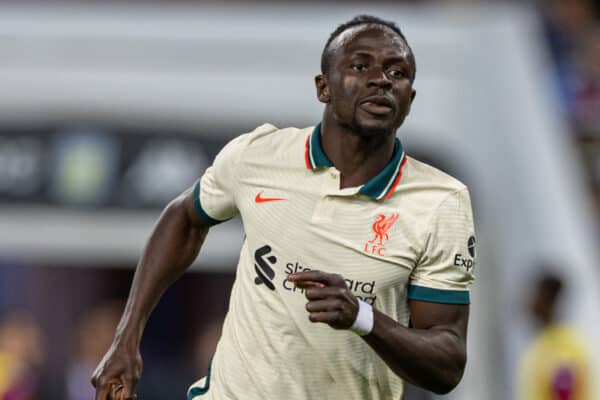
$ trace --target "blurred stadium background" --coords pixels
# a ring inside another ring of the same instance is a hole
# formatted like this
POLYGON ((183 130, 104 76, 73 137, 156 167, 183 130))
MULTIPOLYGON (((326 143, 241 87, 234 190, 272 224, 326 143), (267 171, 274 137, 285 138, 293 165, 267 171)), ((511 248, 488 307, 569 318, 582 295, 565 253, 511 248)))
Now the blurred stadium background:
MULTIPOLYGON (((478 237, 477 282, 473 289, 467 372, 459 388, 444 399, 516 399, 519 361, 535 332, 527 307, 535 276, 549 270, 563 278, 566 290, 558 314, 582 335, 598 383, 600 320, 600 24, 597 0, 485 1, 414 1, 375 2, 249 2, 231 3, 183 1, 1 2, 0 16, 0 400, 90 400, 93 396, 88 377, 111 341, 140 252, 163 205, 198 178, 223 144, 233 137, 267 121, 280 126, 309 126, 322 115, 312 82, 326 38, 339 23, 365 12, 398 22, 417 56, 417 98, 410 116, 399 134, 410 154, 456 175, 471 187, 478 237)), ((243 231, 238 220, 213 229, 194 267, 167 293, 150 320, 142 346, 146 369, 139 390, 141 400, 182 398, 193 379, 203 375, 224 317, 243 231)), ((406 400, 433 399, 430 395, 409 388, 406 400)))

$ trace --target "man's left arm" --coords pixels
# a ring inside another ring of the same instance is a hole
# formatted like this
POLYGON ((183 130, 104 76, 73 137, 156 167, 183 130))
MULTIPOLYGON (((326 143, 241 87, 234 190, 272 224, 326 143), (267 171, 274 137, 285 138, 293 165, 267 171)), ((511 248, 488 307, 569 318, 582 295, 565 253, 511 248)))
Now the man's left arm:
MULTIPOLYGON (((458 384, 463 374, 466 362, 466 341, 469 305, 445 304, 411 300, 409 304, 411 315, 411 327, 407 328, 373 307, 373 327, 370 333, 362 337, 396 374, 402 378, 418 386, 439 394, 448 393, 458 384)), ((307 271, 289 275, 288 279, 299 287, 305 288, 305 295, 309 301, 306 306, 311 321, 325 323, 336 329, 350 329, 356 320, 359 309, 359 301, 348 288, 342 276, 318 271, 307 271)))
POLYGON ((442 304, 417 301, 410 301, 411 319, 412 328, 406 328, 386 315, 374 309, 374 324, 372 333, 362 337, 367 342, 396 374, 416 385, 439 394, 447 393, 457 386, 462 377, 466 363, 466 341, 469 309, 469 305, 442 304))
POLYGON ((365 340, 397 375, 408 381, 426 389, 440 394, 449 392, 458 384, 463 374, 466 362, 466 342, 470 297, 468 287, 474 279, 475 257, 475 241, 470 198, 466 187, 447 194, 435 209, 423 237, 423 250, 409 279, 407 293, 411 324, 408 329, 392 318, 364 303, 360 303, 348 288, 342 276, 318 271, 308 271, 290 275, 289 280, 304 288, 308 302, 306 306, 311 321, 326 323, 336 329, 352 329, 362 335, 365 340))

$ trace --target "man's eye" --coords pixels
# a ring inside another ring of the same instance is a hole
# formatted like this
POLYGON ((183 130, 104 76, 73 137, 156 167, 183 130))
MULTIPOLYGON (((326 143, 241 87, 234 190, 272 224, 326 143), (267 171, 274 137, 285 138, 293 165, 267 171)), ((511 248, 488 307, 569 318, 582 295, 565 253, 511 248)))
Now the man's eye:
POLYGON ((406 75, 405 71, 401 69, 391 69, 390 71, 389 69, 389 74, 393 77, 398 78, 405 77, 406 75))
POLYGON ((359 72, 364 72, 367 68, 368 67, 364 64, 356 63, 357 64, 352 64, 352 68, 356 71, 359 72))

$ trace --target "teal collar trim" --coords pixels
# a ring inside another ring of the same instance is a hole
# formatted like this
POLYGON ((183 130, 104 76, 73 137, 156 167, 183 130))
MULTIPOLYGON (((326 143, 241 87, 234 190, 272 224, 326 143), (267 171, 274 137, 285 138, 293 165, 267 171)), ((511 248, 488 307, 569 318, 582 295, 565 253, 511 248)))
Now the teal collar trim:
MULTIPOLYGON (((403 148, 399 139, 396 137, 392 158, 388 164, 376 176, 371 179, 360 188, 359 192, 370 197, 375 200, 387 199, 394 191, 402 176, 402 171, 407 159, 403 148)), ((305 156, 306 167, 313 170, 321 168, 334 166, 323 150, 321 144, 321 122, 315 126, 312 133, 307 139, 306 143, 305 156)))
POLYGON ((308 142, 307 157, 307 166, 314 170, 314 169, 326 167, 332 167, 333 163, 329 159, 322 149, 320 135, 321 137, 321 123, 318 123, 315 127, 312 133, 308 142))
POLYGON ((362 186, 359 192, 364 194, 376 200, 386 199, 391 196, 400 180, 402 175, 402 171, 406 161, 406 156, 399 139, 396 137, 392 158, 388 164, 384 168, 384 169, 362 186))

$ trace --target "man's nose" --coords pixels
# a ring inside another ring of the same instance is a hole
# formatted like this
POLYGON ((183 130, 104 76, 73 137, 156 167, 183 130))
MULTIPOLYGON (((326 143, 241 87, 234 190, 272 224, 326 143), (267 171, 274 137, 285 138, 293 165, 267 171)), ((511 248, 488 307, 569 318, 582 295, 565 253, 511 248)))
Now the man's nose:
POLYGON ((376 67, 371 69, 370 74, 368 78, 368 87, 380 87, 386 89, 390 89, 392 86, 392 82, 388 76, 383 68, 376 67))

